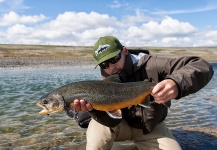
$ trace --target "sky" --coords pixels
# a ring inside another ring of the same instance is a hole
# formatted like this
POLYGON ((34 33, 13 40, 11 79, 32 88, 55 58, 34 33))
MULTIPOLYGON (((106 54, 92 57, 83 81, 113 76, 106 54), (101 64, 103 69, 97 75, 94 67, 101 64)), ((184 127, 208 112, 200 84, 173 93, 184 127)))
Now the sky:
POLYGON ((85 46, 93 46, 98 39, 103 36, 109 35, 117 37, 124 46, 139 47, 145 46, 168 47, 187 47, 210 46, 217 46, 217 0, 100 0, 15 0, 0 0, 0 44, 23 44, 46 45, 85 46))

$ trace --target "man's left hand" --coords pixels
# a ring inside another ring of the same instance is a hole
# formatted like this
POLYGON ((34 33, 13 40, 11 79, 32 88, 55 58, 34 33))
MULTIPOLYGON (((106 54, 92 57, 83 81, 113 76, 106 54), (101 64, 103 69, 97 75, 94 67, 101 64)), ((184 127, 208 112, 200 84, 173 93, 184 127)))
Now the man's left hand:
POLYGON ((154 98, 156 103, 165 103, 171 100, 176 98, 177 97, 179 93, 177 85, 173 80, 169 79, 166 79, 162 81, 157 84, 156 85, 153 89, 151 94, 154 98))

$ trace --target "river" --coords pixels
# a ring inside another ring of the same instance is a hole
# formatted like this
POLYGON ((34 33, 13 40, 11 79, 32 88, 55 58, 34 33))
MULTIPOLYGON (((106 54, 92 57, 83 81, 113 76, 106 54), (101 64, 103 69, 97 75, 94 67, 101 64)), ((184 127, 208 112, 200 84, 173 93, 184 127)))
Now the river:
MULTIPOLYGON (((80 128, 73 119, 69 118, 63 113, 59 113, 48 115, 39 115, 38 112, 42 109, 35 105, 35 101, 47 92, 53 89, 72 82, 87 80, 96 80, 100 79, 99 69, 89 68, 54 68, 52 69, 33 69, 11 70, 0 70, 0 149, 9 149, 13 150, 28 149, 38 149, 43 150, 54 149, 59 150, 74 149, 81 150, 85 149, 85 129, 80 128)), ((174 100, 168 116, 166 120, 168 127, 172 130, 183 147, 183 149, 188 149, 185 143, 189 143, 190 138, 183 141, 186 132, 182 132, 184 128, 188 127, 192 129, 196 128, 201 129, 206 129, 217 130, 217 114, 216 116, 217 108, 217 74, 215 73, 210 83, 208 85, 198 92, 185 97, 177 101, 174 100)), ((211 144, 210 149, 213 149, 217 147, 217 141, 213 139, 207 143, 211 144)), ((217 71, 217 63, 212 63, 215 72, 217 71)), ((124 149, 124 146, 120 145, 113 149, 124 149)), ((205 146, 197 145, 196 147, 200 149, 205 146)), ((195 137, 193 131, 189 134, 195 137)), ((198 137, 203 141, 203 137, 198 137)))

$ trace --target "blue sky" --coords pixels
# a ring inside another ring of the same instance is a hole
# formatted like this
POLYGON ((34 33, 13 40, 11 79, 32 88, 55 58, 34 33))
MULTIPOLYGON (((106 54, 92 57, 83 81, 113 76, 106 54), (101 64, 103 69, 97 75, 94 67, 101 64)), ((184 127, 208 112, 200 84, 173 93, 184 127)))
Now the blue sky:
POLYGON ((133 46, 137 47, 142 46, 211 46, 217 46, 217 0, 105 0, 101 1, 97 0, 0 0, 0 44, 24 44, 57 45, 90 46, 93 45, 100 36, 111 35, 115 36, 126 46, 133 46))

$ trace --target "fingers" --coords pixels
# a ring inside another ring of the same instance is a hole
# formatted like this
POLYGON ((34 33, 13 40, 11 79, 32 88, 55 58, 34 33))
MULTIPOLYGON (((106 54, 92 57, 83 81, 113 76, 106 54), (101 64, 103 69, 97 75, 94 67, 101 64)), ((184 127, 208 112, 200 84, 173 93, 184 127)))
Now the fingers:
MULTIPOLYGON (((158 96, 154 96, 155 102, 160 103, 158 104, 163 103, 165 103, 169 101, 174 98, 173 93, 172 91, 167 91, 169 92, 165 92, 165 94, 161 94, 161 92, 158 96)), ((162 93, 164 93, 163 91, 162 93)))
POLYGON ((164 80, 160 82, 154 87, 152 91, 152 95, 157 103, 165 103, 171 100, 172 99, 176 98, 178 95, 178 88, 176 84, 173 80, 169 79, 165 79, 167 80, 164 80))
POLYGON ((74 99, 74 107, 76 111, 83 111, 84 112, 93 110, 92 106, 88 103, 86 103, 86 101, 82 99, 80 100, 76 99, 75 101, 74 99))
POLYGON ((153 97, 154 95, 157 96, 157 95, 161 93, 159 93, 164 87, 164 85, 160 83, 159 83, 153 88, 152 93, 153 97))
POLYGON ((91 105, 92 104, 87 103, 86 106, 86 107, 88 111, 92 111, 93 109, 91 105))

